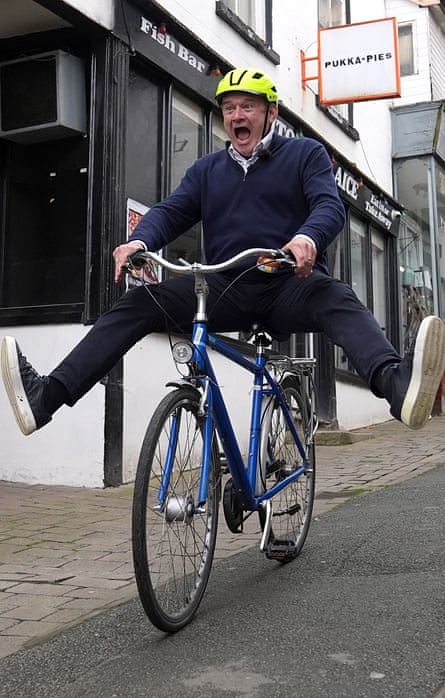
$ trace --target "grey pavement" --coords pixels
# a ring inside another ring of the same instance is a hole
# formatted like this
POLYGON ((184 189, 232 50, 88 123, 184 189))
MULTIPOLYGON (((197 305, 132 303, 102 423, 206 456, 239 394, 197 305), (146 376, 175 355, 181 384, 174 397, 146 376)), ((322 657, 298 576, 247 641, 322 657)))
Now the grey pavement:
MULTIPOLYGON (((61 632, 136 596, 131 555, 130 529, 132 485, 105 490, 0 482, 0 658, 40 643, 61 632)), ((317 474, 315 518, 349 499, 409 479, 445 462, 445 416, 432 418, 422 431, 410 431, 394 420, 344 435, 325 433, 319 435, 317 446, 317 474)), ((221 517, 216 554, 219 560, 259 544, 258 518, 251 517, 243 535, 230 534, 221 517)))

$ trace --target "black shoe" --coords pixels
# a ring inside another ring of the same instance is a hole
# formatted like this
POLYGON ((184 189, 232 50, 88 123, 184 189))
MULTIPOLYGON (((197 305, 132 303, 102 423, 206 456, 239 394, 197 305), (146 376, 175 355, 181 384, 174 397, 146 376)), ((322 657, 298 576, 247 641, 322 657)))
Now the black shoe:
POLYGON ((424 426, 430 416, 441 378, 445 369, 445 325, 439 317, 433 316, 428 316, 421 322, 415 341, 400 363, 394 367, 391 376, 391 414, 396 418, 412 429, 418 429, 424 426))
POLYGON ((43 394, 48 381, 47 376, 40 376, 33 368, 22 354, 18 345, 13 337, 4 337, 1 349, 1 362, 3 382, 18 425, 24 435, 29 435, 46 424, 51 420, 51 416, 44 407, 43 394))

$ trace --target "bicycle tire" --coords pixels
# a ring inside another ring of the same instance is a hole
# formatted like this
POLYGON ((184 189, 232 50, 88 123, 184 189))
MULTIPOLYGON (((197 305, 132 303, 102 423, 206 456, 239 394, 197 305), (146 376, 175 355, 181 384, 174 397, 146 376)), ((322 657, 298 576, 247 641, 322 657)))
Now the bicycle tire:
POLYGON ((202 419, 199 415, 199 394, 191 388, 181 388, 171 392, 160 402, 149 423, 141 449, 134 486, 132 521, 133 558, 137 587, 143 608, 152 623, 161 630, 170 633, 178 631, 190 621, 197 610, 208 582, 215 548, 221 487, 219 457, 215 438, 212 439, 212 451, 206 504, 202 511, 196 510, 203 449, 202 419), (168 483, 162 511, 159 505, 158 494, 164 470, 164 456, 174 423, 179 430, 174 459, 174 468, 168 483))
MULTIPOLYGON (((283 378, 279 385, 297 428, 297 433, 306 452, 307 466, 306 472, 288 485, 271 498, 272 510, 272 522, 270 534, 265 550, 266 556, 281 562, 288 562, 299 555, 305 542, 309 529, 312 514, 315 488, 315 447, 312 435, 311 415, 309 399, 303 392, 299 376, 289 374, 283 378)), ((302 465, 302 457, 279 403, 275 398, 268 426, 266 476, 264 484, 265 489, 269 489, 280 480, 302 465)), ((259 509, 260 523, 263 530, 265 525, 265 512, 259 509)))

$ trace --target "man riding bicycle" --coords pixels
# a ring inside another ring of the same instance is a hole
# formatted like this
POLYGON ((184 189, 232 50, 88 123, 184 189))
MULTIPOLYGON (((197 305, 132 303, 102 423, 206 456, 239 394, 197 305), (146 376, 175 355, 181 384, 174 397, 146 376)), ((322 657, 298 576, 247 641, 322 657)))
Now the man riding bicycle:
MULTIPOLYGON (((296 259, 296 270, 284 269, 266 275, 252 264, 209 277, 209 331, 247 331, 255 320, 278 334, 310 331, 326 333, 333 343, 342 347, 357 372, 375 395, 387 399, 393 416, 412 428, 421 428, 428 420, 445 363, 445 327, 440 319, 431 315, 423 320, 411 351, 401 358, 370 313, 347 284, 328 275, 325 250, 342 229, 346 218, 336 187, 328 154, 320 143, 310 138, 291 139, 278 136, 273 127, 278 114, 278 94, 272 80, 258 69, 233 69, 219 82, 216 93, 229 139, 226 149, 201 157, 188 169, 177 189, 147 212, 133 232, 131 239, 114 249, 115 281, 119 283, 128 255, 138 249, 159 250, 195 224, 202 220, 206 263, 218 263, 249 247, 287 248, 296 259)), ((26 435, 47 424, 61 405, 73 405, 92 388, 137 341, 150 332, 163 332, 167 328, 189 332, 195 308, 193 279, 179 276, 145 288, 141 286, 130 289, 94 325, 87 335, 48 376, 41 376, 30 366, 12 337, 5 337, 2 346, 2 372, 6 389, 19 426, 26 435)))

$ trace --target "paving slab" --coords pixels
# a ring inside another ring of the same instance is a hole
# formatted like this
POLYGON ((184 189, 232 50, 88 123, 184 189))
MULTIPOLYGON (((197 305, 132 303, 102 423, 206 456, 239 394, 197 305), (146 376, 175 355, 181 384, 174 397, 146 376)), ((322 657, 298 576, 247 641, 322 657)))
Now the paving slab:
MULTIPOLYGON (((95 489, 0 482, 0 658, 44 640, 95 615, 135 597, 137 593, 133 573, 131 550, 131 508, 132 484, 101 490, 95 489)), ((341 435, 320 433, 316 448, 317 470, 314 516, 318 517, 349 499, 418 475, 445 462, 445 416, 431 418, 423 430, 413 432, 394 420, 341 435)), ((225 558, 259 544, 260 536, 258 517, 250 516, 242 535, 230 533, 221 516, 216 552, 216 559, 225 558)))

